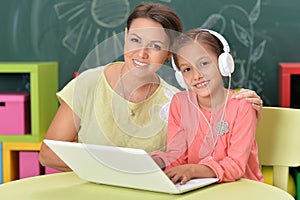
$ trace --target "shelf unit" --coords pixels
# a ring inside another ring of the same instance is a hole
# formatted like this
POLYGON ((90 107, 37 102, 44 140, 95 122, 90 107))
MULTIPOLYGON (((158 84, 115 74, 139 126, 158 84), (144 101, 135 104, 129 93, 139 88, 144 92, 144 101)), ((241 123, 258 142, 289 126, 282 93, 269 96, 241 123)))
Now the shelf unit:
POLYGON ((58 62, 44 62, 12 63, 8 62, 6 63, 0 63, 0 73, 18 73, 29 74, 30 78, 30 104, 31 126, 31 132, 23 135, 0 135, 0 142, 40 142, 44 137, 49 125, 55 114, 58 106, 58 102, 56 97, 56 93, 58 90, 58 62))
POLYGON ((3 181, 2 174, 3 173, 2 166, 2 144, 0 141, 0 185, 3 181))
POLYGON ((39 151, 41 144, 41 142, 5 142, 1 145, 3 145, 2 149, 3 153, 2 152, 3 158, 3 183, 18 179, 19 177, 19 152, 22 151, 39 151))
MULTIPOLYGON (((39 152, 42 142, 4 142, 2 145, 2 153, 0 156, 1 160, 0 161, 0 165, 2 161, 2 165, 0 167, 0 184, 3 183, 9 182, 15 180, 20 179, 20 162, 19 164, 20 158, 20 153, 23 152, 31 152, 36 153, 34 152, 39 152)), ((39 166, 44 169, 43 170, 39 175, 55 173, 59 173, 60 171, 47 167, 45 167, 39 166)), ((36 157, 34 162, 38 162, 38 157, 36 157)), ((0 146, 1 148, 1 144, 0 142, 0 146)), ((31 162, 29 161, 27 160, 27 162, 31 162)), ((37 163, 32 163, 35 164, 37 163)))
POLYGON ((300 63, 279 63, 279 105, 282 107, 287 107, 287 108, 291 107, 291 97, 292 95, 291 90, 292 86, 291 84, 293 75, 297 75, 300 76, 300 63))
POLYGON ((22 135, 16 135, 1 133, 0 136, 1 151, 0 162, 0 183, 7 182, 18 179, 19 177, 19 152, 24 151, 39 152, 41 143, 52 120, 58 108, 58 101, 56 97, 56 93, 58 90, 58 62, 2 62, 0 65, 0 72, 1 76, 5 77, 11 74, 29 74, 30 108, 30 133, 26 133, 22 135))

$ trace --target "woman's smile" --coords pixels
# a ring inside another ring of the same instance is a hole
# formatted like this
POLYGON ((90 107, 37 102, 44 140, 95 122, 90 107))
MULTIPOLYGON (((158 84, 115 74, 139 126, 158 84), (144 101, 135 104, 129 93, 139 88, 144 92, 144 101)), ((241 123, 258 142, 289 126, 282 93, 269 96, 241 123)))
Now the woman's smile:
POLYGON ((139 61, 135 59, 133 59, 133 63, 134 63, 136 67, 144 67, 149 65, 150 64, 139 61))

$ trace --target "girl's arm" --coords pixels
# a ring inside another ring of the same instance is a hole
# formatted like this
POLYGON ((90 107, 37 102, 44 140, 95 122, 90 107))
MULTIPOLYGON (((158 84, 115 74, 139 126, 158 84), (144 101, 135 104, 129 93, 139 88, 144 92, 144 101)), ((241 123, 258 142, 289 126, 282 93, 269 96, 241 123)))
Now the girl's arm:
MULTIPOLYGON (((231 131, 230 135, 226 136, 226 141, 219 138, 219 142, 227 143, 227 149, 222 150, 223 146, 222 144, 219 150, 218 147, 218 143, 216 147, 216 152, 225 151, 226 155, 223 159, 217 161, 214 157, 210 156, 202 160, 199 164, 205 165, 209 167, 214 171, 221 182, 225 182, 234 181, 242 177, 246 171, 246 167, 249 161, 249 156, 253 150, 256 151, 255 144, 255 135, 257 122, 256 113, 248 103, 244 102, 241 106, 240 104, 237 114, 232 122, 229 123, 234 123, 231 131)), ((256 162, 254 159, 252 162, 256 162)), ((254 152, 252 153, 258 153, 254 152)))
POLYGON ((167 147, 166 152, 159 152, 161 151, 150 153, 153 158, 162 169, 167 169, 173 166, 180 165, 186 163, 187 151, 186 134, 181 125, 181 117, 182 117, 180 105, 176 95, 174 95, 171 101, 170 106, 168 121, 167 147))

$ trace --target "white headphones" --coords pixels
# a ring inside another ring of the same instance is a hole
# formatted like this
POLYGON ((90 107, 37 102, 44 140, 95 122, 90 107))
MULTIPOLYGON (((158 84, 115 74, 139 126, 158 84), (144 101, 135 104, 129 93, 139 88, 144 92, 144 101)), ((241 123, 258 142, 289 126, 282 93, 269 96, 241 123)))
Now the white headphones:
MULTIPOLYGON (((218 64, 221 75, 226 77, 227 76, 231 76, 231 72, 232 74, 234 70, 234 61, 230 53, 230 48, 227 41, 226 40, 222 35, 212 30, 206 29, 199 29, 205 31, 206 31, 218 38, 221 43, 222 43, 223 47, 223 53, 219 55, 218 60, 218 64)), ((183 77, 182 74, 179 69, 175 64, 173 56, 171 58, 172 66, 175 71, 175 77, 178 83, 182 88, 187 89, 187 85, 186 85, 183 77)))

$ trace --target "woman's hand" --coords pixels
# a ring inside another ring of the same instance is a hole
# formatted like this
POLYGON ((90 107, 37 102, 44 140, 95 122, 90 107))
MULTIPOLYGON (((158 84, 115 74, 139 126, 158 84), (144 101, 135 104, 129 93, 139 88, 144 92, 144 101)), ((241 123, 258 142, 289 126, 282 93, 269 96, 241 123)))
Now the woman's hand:
POLYGON ((260 118, 262 113, 263 103, 262 99, 260 97, 255 91, 247 89, 241 88, 238 92, 232 95, 232 98, 235 98, 240 99, 245 98, 246 101, 252 104, 253 108, 257 111, 257 115, 256 115, 259 120, 260 118))

